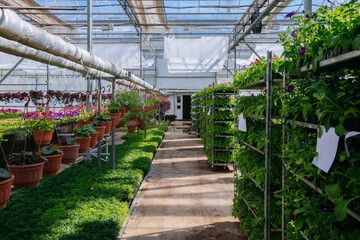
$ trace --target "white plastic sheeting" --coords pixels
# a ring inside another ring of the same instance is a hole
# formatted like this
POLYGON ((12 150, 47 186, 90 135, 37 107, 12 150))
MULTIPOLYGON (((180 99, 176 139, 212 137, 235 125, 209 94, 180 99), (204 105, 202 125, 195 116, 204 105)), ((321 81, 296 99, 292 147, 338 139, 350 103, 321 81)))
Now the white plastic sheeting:
MULTIPOLYGON (((154 59, 145 60, 143 56, 140 56, 140 49, 139 44, 93 44, 93 54, 94 54, 118 66, 122 66, 122 68, 140 68, 140 57, 142 57, 142 67, 151 67, 154 63, 154 59)), ((83 44, 76 45, 83 49, 87 49, 87 45, 83 44)))
POLYGON ((207 72, 217 72, 221 71, 228 56, 227 50, 229 41, 228 37, 212 37, 190 38, 176 38, 164 37, 164 59, 167 59, 168 63, 168 71, 171 73, 184 73, 207 72))

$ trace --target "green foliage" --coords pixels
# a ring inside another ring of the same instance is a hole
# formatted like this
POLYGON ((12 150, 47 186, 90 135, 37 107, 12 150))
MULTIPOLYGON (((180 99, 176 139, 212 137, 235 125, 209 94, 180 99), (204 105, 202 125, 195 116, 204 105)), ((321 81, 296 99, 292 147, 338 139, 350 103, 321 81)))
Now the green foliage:
POLYGON ((79 128, 75 128, 73 133, 74 135, 75 136, 79 138, 89 137, 91 132, 93 132, 93 128, 95 131, 96 132, 95 128, 91 126, 93 125, 89 124, 88 124, 84 126, 79 128))
MULTIPOLYGON (((0 212, 0 240, 25 239, 43 240, 50 239, 74 240, 79 239, 117 239, 120 229, 128 214, 129 200, 133 198, 142 180, 144 174, 149 168, 156 148, 165 132, 153 127, 147 131, 147 140, 142 136, 139 140, 135 134, 129 134, 125 135, 126 140, 123 144, 115 146, 116 158, 116 171, 112 170, 110 164, 102 163, 102 170, 97 170, 97 161, 90 164, 78 164, 66 169, 58 175, 50 178, 43 179, 38 187, 31 189, 18 191, 12 195, 5 209, 0 212)), ((162 124, 161 129, 168 128, 162 124)))
POLYGON ((62 154, 63 152, 61 151, 57 145, 51 144, 52 145, 45 146, 40 149, 41 154, 44 155, 48 156, 49 155, 53 155, 62 154))
POLYGON ((2 181, 6 179, 10 178, 10 173, 6 170, 2 168, 0 168, 0 181, 2 181))
POLYGON ((47 161, 48 160, 44 158, 37 154, 30 152, 24 152, 20 153, 16 153, 10 154, 7 156, 7 158, 9 165, 24 165, 22 164, 29 165, 39 163, 45 161, 47 161))

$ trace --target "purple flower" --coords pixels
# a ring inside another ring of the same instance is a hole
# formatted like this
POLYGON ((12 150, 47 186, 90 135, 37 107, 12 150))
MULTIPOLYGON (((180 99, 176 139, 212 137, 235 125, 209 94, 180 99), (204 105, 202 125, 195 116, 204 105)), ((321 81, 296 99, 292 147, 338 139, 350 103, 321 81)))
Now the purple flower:
POLYGON ((302 47, 304 48, 301 48, 300 53, 299 51, 300 55, 304 55, 306 50, 306 47, 302 47))
POLYGON ((294 89, 294 86, 293 85, 289 85, 287 89, 287 90, 288 93, 292 93, 294 89))
POLYGON ((291 36, 295 36, 294 35, 296 36, 296 29, 292 31, 294 32, 291 33, 291 36))
POLYGON ((328 7, 329 6, 325 5, 324 9, 328 9, 328 7))
POLYGON ((289 140, 293 140, 295 138, 293 136, 289 136, 289 140))
POLYGON ((285 16, 285 18, 289 18, 295 15, 295 14, 294 10, 293 12, 289 13, 285 16))

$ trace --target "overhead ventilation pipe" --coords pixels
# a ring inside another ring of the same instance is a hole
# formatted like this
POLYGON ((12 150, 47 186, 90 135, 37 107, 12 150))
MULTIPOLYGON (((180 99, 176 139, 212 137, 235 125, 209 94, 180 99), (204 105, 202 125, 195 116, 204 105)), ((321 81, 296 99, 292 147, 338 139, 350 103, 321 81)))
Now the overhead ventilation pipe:
MULTIPOLYGON (((15 12, 5 9, 0 9, 0 36, 23 44, 32 48, 55 55, 85 66, 85 67, 92 68, 105 72, 114 76, 124 78, 128 77, 128 72, 121 68, 74 45, 65 41, 61 38, 55 35, 51 34, 40 28, 36 27, 20 18, 15 12)), ((150 89, 154 88, 150 85, 143 80, 137 77, 132 75, 128 80, 145 88, 150 89)))
POLYGON ((47 64, 48 64, 62 68, 65 68, 74 71, 92 76, 99 77, 111 77, 111 75, 94 69, 88 69, 81 65, 65 59, 61 57, 58 57, 42 51, 35 49, 29 47, 13 41, 0 37, 0 51, 13 55, 17 56, 22 57, 47 64))

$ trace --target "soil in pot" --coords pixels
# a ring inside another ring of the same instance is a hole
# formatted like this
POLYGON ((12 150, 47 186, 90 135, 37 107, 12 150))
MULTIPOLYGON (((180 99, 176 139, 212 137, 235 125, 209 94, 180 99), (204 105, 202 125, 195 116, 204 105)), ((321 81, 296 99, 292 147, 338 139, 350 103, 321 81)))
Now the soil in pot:
POLYGON ((43 176, 43 169, 45 164, 45 160, 44 162, 34 164, 24 165, 8 165, 9 170, 14 176, 14 182, 13 180, 14 189, 27 188, 32 188, 38 186, 40 181, 43 176))
POLYGON ((78 158, 79 151, 80 145, 78 144, 74 145, 69 145, 59 146, 60 149, 63 153, 64 154, 62 158, 62 164, 66 164, 75 163, 77 158, 78 158))
POLYGON ((6 206, 7 202, 10 197, 11 193, 11 188, 12 182, 14 178, 14 175, 12 174, 10 175, 12 176, 8 179, 1 181, 0 182, 0 210, 4 209, 6 206))
POLYGON ((36 144, 39 145, 47 145, 51 142, 54 130, 47 131, 37 130, 33 130, 34 139, 36 144))
POLYGON ((99 132, 94 132, 96 133, 90 133, 91 137, 90 146, 91 148, 95 148, 96 144, 97 144, 99 132))
POLYGON ((104 138, 105 132, 106 127, 102 125, 103 126, 97 126, 94 128, 98 131, 96 132, 99 132, 98 140, 102 140, 104 138))
POLYGON ((75 141, 80 145, 79 152, 80 153, 87 153, 90 147, 90 145, 92 137, 91 136, 89 137, 77 138, 75 141))
POLYGON ((43 170, 43 175, 44 177, 48 177, 57 175, 59 170, 60 170, 62 159, 63 154, 59 154, 55 155, 50 155, 46 156, 46 155, 41 156, 45 158, 49 161, 45 162, 45 164, 43 170))

